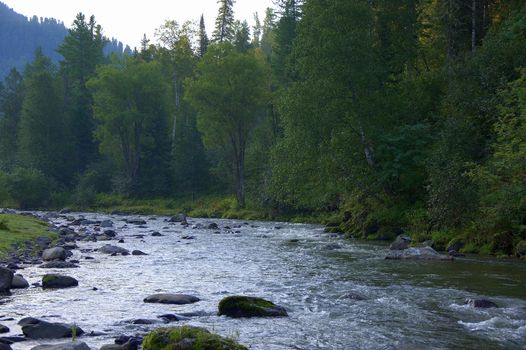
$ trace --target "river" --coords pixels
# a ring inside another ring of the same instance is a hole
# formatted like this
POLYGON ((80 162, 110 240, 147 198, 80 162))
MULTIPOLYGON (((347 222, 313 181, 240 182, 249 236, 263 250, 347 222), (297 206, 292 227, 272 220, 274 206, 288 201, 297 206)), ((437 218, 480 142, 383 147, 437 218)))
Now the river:
MULTIPOLYGON (((305 349, 526 349, 526 264, 518 261, 504 261, 471 257, 452 261, 415 262, 383 260, 388 246, 331 237, 323 232, 323 228, 315 225, 227 220, 190 219, 190 227, 167 223, 165 217, 142 217, 148 222, 143 228, 123 222, 126 217, 97 214, 83 214, 89 220, 112 220, 119 237, 126 242, 78 242, 80 250, 75 250, 72 259, 80 259, 80 269, 46 270, 36 267, 29 267, 20 271, 30 283, 40 282, 44 273, 56 272, 72 276, 79 280, 79 287, 61 290, 44 290, 37 288, 13 291, 13 295, 0 300, 0 316, 14 320, 0 322, 11 328, 10 336, 22 333, 16 322, 27 315, 55 322, 74 322, 86 331, 105 332, 105 336, 81 338, 94 349, 111 342, 120 334, 140 334, 162 325, 133 325, 131 321, 138 318, 153 319, 162 314, 196 312, 201 315, 170 325, 185 324, 205 327, 224 336, 231 336, 251 349, 266 350, 305 349), (216 315, 218 302, 227 295, 252 295, 266 298, 286 308, 289 314, 287 318, 232 319, 216 315), (148 295, 161 292, 193 294, 202 300, 192 305, 176 306, 144 303, 143 299, 148 295), (140 249, 149 256, 111 256, 86 250, 100 247, 107 243, 115 244, 130 250, 140 249), (465 298, 487 298, 497 303, 500 308, 480 309, 464 305, 465 298), (221 233, 206 229, 192 228, 196 224, 207 225, 212 222, 218 223, 221 233), (163 236, 151 237, 153 231, 159 231, 163 236)), ((26 350, 42 342, 31 341, 14 344, 13 349, 26 350)), ((66 223, 65 218, 58 218, 53 221, 57 225, 66 223)))

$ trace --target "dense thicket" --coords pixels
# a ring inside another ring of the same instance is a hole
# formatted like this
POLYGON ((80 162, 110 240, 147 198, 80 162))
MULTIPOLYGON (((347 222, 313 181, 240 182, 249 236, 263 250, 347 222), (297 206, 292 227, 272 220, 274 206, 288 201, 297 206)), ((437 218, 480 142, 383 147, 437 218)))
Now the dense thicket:
POLYGON ((98 193, 119 193, 133 198, 172 197, 235 193, 239 207, 251 207, 269 215, 324 214, 336 230, 371 239, 390 239, 403 231, 419 241, 432 239, 439 249, 452 241, 464 243, 464 251, 511 255, 526 236, 526 8, 522 0, 279 0, 276 9, 268 9, 262 22, 257 15, 252 31, 247 22, 234 19, 231 0, 221 0, 213 38, 209 43, 202 16, 200 23, 167 21, 158 28, 155 45, 145 37, 140 51, 124 58, 103 58, 105 41, 93 19, 87 22, 81 14, 60 46, 60 70, 48 65, 40 52, 22 76, 13 70, 0 88, 0 135, 7 135, 0 140, 0 181, 6 184, 3 196, 24 206, 43 204, 50 200, 76 201, 83 206, 90 203, 98 193), (47 189, 25 201, 29 186, 20 186, 14 177, 47 189))

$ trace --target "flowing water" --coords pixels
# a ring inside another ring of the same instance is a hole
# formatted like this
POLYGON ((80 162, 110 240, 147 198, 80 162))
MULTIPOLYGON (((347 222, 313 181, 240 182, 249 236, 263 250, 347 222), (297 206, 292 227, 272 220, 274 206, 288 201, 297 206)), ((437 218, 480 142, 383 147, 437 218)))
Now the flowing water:
MULTIPOLYGON (((13 291, 13 295, 0 300, 0 316, 14 320, 0 322, 10 327, 12 336, 22 333, 16 323, 21 317, 32 316, 54 322, 74 322, 86 331, 105 332, 104 336, 83 338, 93 349, 112 342, 120 334, 141 334, 160 325, 132 325, 131 321, 138 318, 153 319, 162 314, 196 312, 200 315, 171 325, 186 324, 205 327, 224 336, 234 337, 251 349, 267 350, 296 349, 526 349, 526 264, 516 261, 500 261, 476 258, 458 259, 452 262, 409 262, 384 260, 387 246, 339 239, 323 233, 322 227, 313 225, 193 219, 189 228, 167 223, 163 217, 146 217, 146 229, 123 223, 125 217, 85 214, 86 218, 94 220, 111 219, 115 224, 114 228, 126 243, 109 242, 131 250, 139 249, 150 255, 144 256, 110 256, 96 252, 83 253, 75 249, 73 258, 81 261, 79 269, 48 270, 32 267, 19 271, 32 283, 41 281, 43 273, 56 272, 73 276, 79 280, 79 287, 62 290, 43 290, 39 288, 13 291), (233 319, 216 316, 218 302, 227 295, 249 295, 263 297, 285 307, 290 315, 286 318, 233 319), (177 306, 143 303, 145 296, 160 292, 193 294, 202 300, 192 305, 177 306), (497 303, 500 308, 478 309, 463 304, 465 298, 487 298, 497 303), (213 230, 191 228, 196 224, 208 225, 212 221, 219 225, 221 234, 215 234, 213 230), (163 237, 151 237, 153 231, 161 232, 163 237), (339 244, 339 249, 327 249, 329 244, 339 244), (233 233, 226 233, 225 226, 232 227, 233 233), (181 238, 189 235, 196 237, 190 240, 181 238), (88 255, 96 259, 85 260, 88 255)), ((108 242, 79 242, 80 249, 97 248, 108 242)), ((13 349, 29 349, 40 342, 31 341, 14 344, 13 349)), ((65 223, 64 219, 56 219, 55 224, 65 223)))

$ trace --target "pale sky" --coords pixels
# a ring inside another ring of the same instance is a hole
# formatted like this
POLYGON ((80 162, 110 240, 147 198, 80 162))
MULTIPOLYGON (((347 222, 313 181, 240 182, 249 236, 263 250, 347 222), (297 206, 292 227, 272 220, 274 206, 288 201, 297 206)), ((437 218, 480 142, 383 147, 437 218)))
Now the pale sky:
MULTIPOLYGON (((102 26, 104 35, 110 38, 114 37, 133 48, 138 47, 144 33, 153 43, 155 29, 162 25, 166 19, 173 19, 181 23, 187 20, 198 20, 203 13, 206 27, 209 34, 213 28, 218 9, 217 0, 143 0, 139 1, 133 0, 126 1, 106 0, 0 0, 17 12, 29 17, 35 15, 39 17, 52 17, 63 22, 69 28, 78 12, 82 12, 88 17, 93 14, 98 24, 102 26)), ((234 15, 237 20, 247 20, 252 26, 254 13, 257 11, 262 22, 267 7, 273 7, 272 0, 236 0, 234 6, 234 15)))

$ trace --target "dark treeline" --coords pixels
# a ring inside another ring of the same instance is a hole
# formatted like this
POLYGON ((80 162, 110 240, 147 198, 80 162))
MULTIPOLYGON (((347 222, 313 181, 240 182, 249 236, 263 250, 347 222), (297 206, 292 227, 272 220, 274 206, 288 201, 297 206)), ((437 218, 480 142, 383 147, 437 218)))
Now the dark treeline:
MULTIPOLYGON (((63 23, 53 18, 44 18, 35 16, 28 18, 15 12, 4 3, 0 2, 0 78, 3 79, 8 75, 11 68, 15 68, 20 71, 23 70, 25 65, 33 60, 35 49, 40 46, 44 54, 51 58, 52 62, 57 62, 62 58, 56 49, 64 39, 68 32, 63 23)), ((122 43, 115 39, 112 39, 105 48, 105 54, 116 53, 122 53, 125 49, 122 43)))
POLYGON ((324 213, 338 230, 373 239, 389 239, 403 231, 419 241, 432 239, 438 248, 459 240, 465 251, 508 255, 525 248, 526 230, 526 6, 518 0, 280 0, 250 27, 246 21, 235 20, 232 0, 218 0, 220 7, 211 39, 203 21, 180 23, 168 20, 156 31, 156 45, 144 37, 140 48, 127 57, 104 56, 105 39, 95 21, 80 14, 57 51, 62 57, 57 67, 39 51, 23 73, 12 70, 0 89, 0 161, 5 200, 24 207, 70 202, 89 207, 99 193, 116 193, 134 198, 183 197, 233 193, 240 208, 248 206, 271 216, 324 213))

